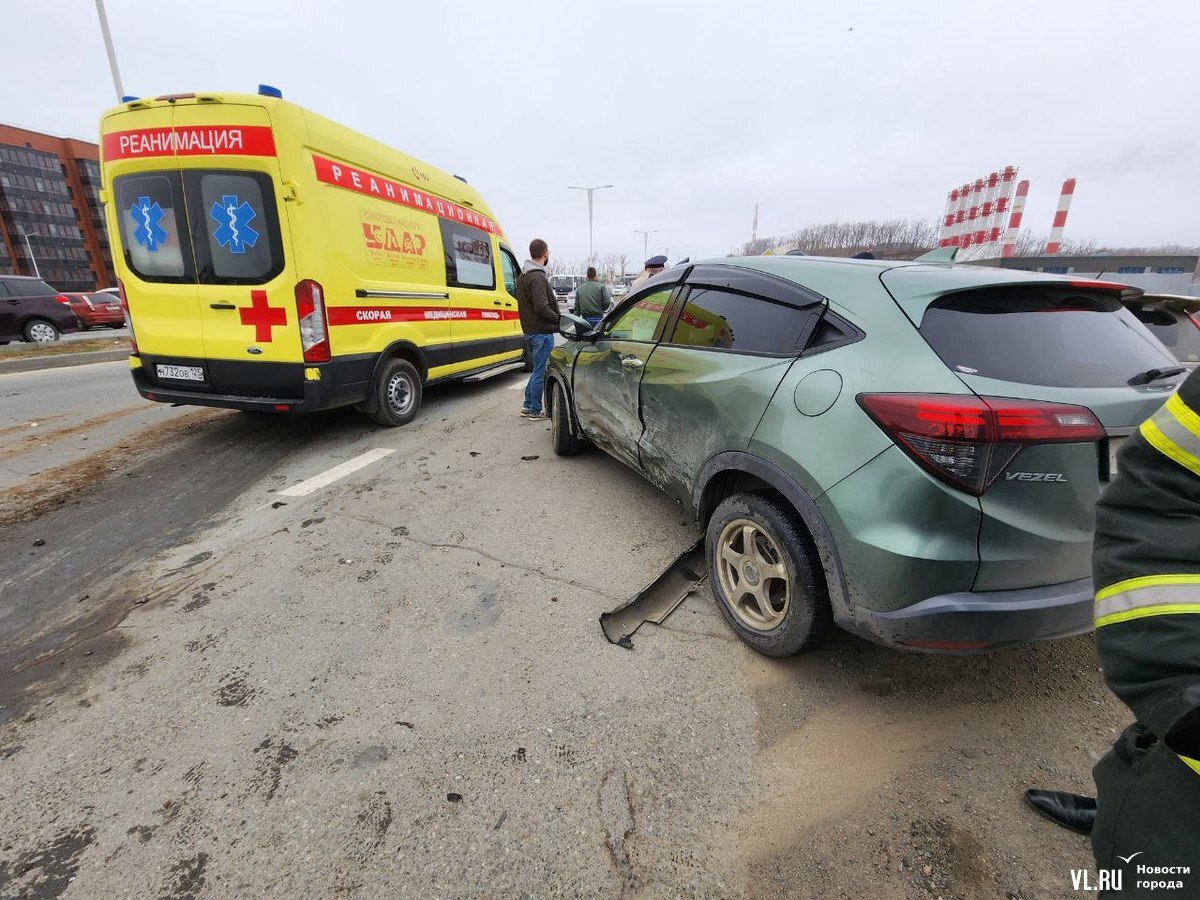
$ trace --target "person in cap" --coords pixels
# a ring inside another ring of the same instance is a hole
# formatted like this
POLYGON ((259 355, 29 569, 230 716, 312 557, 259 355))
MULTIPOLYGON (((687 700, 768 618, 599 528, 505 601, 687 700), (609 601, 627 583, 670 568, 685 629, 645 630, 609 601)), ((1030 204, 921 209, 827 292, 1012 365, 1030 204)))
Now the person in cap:
POLYGON ((643 270, 631 284, 630 289, 632 291, 638 288, 645 282, 656 275, 661 273, 665 269, 667 262, 667 257, 664 255, 657 255, 650 258, 645 261, 643 270))

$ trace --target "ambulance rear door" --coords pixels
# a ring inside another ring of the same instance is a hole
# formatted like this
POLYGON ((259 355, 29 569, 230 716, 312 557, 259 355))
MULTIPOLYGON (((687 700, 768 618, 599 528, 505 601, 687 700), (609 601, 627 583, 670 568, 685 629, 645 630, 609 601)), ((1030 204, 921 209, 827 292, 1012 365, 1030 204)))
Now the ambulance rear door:
POLYGON ((198 307, 212 388, 219 393, 290 398, 304 396, 301 365, 304 361, 297 315, 297 275, 284 214, 281 175, 275 147, 276 139, 267 110, 260 106, 218 103, 181 103, 174 108, 178 157, 198 280, 198 307))
POLYGON ((187 215, 173 137, 174 107, 164 104, 135 108, 106 117, 102 125, 104 182, 110 192, 106 214, 133 332, 141 355, 186 361, 194 375, 204 356, 195 268, 187 222, 187 215))

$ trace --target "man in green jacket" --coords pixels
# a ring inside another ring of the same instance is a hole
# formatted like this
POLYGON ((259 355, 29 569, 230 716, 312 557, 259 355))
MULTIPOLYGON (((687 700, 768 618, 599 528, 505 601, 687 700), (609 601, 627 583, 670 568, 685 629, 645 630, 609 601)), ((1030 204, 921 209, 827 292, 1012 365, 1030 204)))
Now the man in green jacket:
POLYGON ((607 311, 612 301, 612 294, 608 287, 597 280, 597 270, 590 265, 587 269, 587 280, 576 289, 575 313, 589 322, 594 328, 607 311))

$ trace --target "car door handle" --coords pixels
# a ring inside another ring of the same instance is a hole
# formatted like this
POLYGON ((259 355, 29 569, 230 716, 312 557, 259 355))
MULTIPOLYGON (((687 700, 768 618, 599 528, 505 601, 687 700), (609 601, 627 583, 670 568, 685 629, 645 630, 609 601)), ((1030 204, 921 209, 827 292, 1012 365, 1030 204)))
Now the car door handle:
POLYGON ((498 300, 494 300, 493 303, 495 305, 502 305, 502 301, 498 300))
POLYGON ((6 302, 11 305, 19 305, 20 301, 15 299, 10 299, 6 302))
POLYGON ((642 368, 644 364, 642 360, 634 356, 622 357, 621 363, 623 367, 632 370, 642 368))
POLYGON ((217 310, 232 310, 237 309, 236 304, 226 303, 211 303, 210 308, 217 310))

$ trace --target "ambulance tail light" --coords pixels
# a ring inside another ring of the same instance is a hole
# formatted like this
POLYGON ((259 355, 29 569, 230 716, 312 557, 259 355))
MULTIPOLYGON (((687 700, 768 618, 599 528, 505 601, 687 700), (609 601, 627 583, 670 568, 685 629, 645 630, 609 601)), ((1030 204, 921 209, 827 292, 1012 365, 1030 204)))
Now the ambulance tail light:
POLYGON ((310 279, 304 279, 296 284, 295 295, 304 361, 311 363, 328 362, 331 358, 325 309, 323 299, 323 289, 319 283, 310 279))
POLYGON ((117 283, 119 301, 125 317, 130 333, 131 354, 135 355, 139 354, 133 323, 122 282, 118 278, 117 283))

